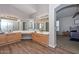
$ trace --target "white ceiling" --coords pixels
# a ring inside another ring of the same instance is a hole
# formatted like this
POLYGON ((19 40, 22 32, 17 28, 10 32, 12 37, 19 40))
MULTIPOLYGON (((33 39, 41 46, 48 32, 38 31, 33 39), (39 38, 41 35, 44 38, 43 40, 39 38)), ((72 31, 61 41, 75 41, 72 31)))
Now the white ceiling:
MULTIPOLYGON (((9 15, 15 16, 15 17, 21 18, 21 19, 28 19, 30 17, 30 15, 34 15, 34 14, 43 11, 42 13, 45 12, 46 8, 48 9, 48 6, 46 4, 45 5, 40 5, 40 4, 0 4, 0 16, 6 16, 6 15, 9 16, 9 15), (47 7, 45 7, 46 5, 47 7), (38 11, 41 10, 41 11, 38 11), (44 6, 44 7, 43 6, 44 6)), ((48 10, 47 11, 48 11, 48 10)))
POLYGON ((26 4, 28 5, 24 4, 13 4, 15 5, 11 5, 18 9, 22 11, 28 15, 32 14, 36 12, 37 12, 33 6, 33 5, 26 4))
POLYGON ((60 10, 62 11, 57 12, 56 16, 58 17, 56 18, 68 17, 69 16, 73 16, 75 13, 76 12, 78 11, 76 9, 78 8, 75 6, 67 8, 60 10))

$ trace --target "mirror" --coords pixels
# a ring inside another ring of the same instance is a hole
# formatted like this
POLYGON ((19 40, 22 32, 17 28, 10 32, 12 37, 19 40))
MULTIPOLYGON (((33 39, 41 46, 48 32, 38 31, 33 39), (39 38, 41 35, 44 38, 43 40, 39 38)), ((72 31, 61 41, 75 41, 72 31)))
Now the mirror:
POLYGON ((35 30, 38 31, 44 31, 48 32, 49 30, 49 22, 48 18, 41 18, 43 19, 39 19, 35 20, 35 30))
POLYGON ((23 30, 32 31, 34 30, 34 21, 32 20, 27 20, 22 22, 23 24, 23 30))
POLYGON ((19 26, 17 21, 8 19, 1 19, 0 22, 0 31, 3 32, 9 32, 17 30, 19 30, 19 26))
POLYGON ((34 20, 30 20, 20 21, 22 20, 19 21, 7 19, 1 19, 0 22, 0 31, 3 32, 9 32, 21 30, 22 32, 22 30, 27 31, 33 31, 34 29, 34 20))
POLYGON ((0 19, 0 32, 6 32, 19 31, 17 30, 24 31, 22 30, 27 31, 34 31, 35 30, 40 31, 44 31, 48 32, 49 30, 49 23, 48 18, 40 18, 42 19, 32 20, 19 20, 21 21, 7 19, 0 19))

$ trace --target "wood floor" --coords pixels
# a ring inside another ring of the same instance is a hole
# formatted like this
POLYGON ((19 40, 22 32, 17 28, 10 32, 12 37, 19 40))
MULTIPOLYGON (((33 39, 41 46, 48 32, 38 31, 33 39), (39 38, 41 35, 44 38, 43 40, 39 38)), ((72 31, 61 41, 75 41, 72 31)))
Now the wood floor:
POLYGON ((0 54, 72 54, 72 52, 70 52, 62 48, 54 48, 56 49, 45 47, 31 40, 21 40, 23 41, 19 42, 7 45, 3 46, 0 47, 0 54))
POLYGON ((57 43, 58 45, 57 46, 65 49, 66 50, 67 50, 76 54, 79 54, 79 42, 77 41, 72 41, 71 42, 70 37, 66 36, 57 36, 57 43))

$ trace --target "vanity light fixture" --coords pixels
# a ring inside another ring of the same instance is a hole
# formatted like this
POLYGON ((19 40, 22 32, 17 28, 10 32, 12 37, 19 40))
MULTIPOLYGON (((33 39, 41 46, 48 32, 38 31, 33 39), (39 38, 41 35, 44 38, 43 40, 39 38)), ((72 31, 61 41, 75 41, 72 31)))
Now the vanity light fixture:
POLYGON ((0 18, 5 19, 15 20, 19 19, 17 17, 13 16, 0 16, 0 18))
POLYGON ((17 18, 17 22, 20 22, 22 20, 18 20, 17 18))

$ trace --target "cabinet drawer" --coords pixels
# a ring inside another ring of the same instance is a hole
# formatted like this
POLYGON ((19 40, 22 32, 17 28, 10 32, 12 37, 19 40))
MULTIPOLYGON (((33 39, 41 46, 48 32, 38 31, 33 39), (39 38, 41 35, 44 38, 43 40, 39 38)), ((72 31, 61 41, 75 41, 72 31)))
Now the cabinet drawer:
POLYGON ((38 34, 36 33, 32 35, 32 39, 37 42, 44 44, 48 44, 48 36, 42 34, 38 34))

